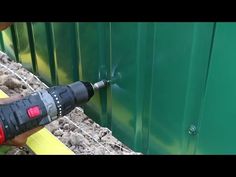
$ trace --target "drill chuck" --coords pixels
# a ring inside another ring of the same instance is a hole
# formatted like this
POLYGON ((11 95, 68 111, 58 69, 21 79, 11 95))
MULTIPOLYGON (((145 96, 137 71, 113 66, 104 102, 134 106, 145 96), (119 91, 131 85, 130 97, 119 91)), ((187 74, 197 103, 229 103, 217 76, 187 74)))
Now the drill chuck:
POLYGON ((72 111, 75 107, 80 106, 85 103, 89 101, 92 96, 94 95, 94 91, 107 86, 107 82, 104 80, 93 84, 86 82, 78 81, 74 83, 68 85, 62 86, 54 86, 47 89, 35 92, 27 96, 20 100, 7 104, 0 106, 0 144, 4 143, 5 141, 9 140, 22 133, 37 127, 45 125, 55 120, 60 117, 65 115, 72 111))

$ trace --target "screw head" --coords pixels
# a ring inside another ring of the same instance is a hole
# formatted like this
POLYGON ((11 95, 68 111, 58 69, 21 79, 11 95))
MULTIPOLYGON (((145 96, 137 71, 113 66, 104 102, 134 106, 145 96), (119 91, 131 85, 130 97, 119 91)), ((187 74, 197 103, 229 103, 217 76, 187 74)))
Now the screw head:
POLYGON ((196 135, 197 133, 197 127, 194 125, 190 125, 188 132, 190 135, 196 135))

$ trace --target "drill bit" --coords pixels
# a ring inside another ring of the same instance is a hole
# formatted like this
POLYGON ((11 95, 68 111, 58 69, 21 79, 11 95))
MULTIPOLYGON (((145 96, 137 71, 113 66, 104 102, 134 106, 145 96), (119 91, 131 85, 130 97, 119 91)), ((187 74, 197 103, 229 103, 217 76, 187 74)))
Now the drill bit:
POLYGON ((103 88, 107 86, 109 86, 107 85, 111 82, 108 80, 102 80, 93 84, 91 85, 93 85, 93 89, 96 90, 100 90, 98 89, 103 88))

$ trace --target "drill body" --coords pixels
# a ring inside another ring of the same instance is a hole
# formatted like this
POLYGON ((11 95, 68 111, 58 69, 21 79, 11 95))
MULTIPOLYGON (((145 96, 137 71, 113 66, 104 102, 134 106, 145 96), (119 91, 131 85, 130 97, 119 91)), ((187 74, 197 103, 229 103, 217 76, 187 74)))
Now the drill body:
POLYGON ((20 100, 7 104, 0 106, 0 144, 15 137, 16 136, 34 128, 48 124, 53 121, 71 112, 75 107, 80 106, 85 103, 89 101, 94 94, 94 90, 97 90, 102 87, 106 86, 106 81, 101 81, 97 83, 93 84, 86 82, 77 81, 77 82, 68 85, 62 86, 54 86, 49 88, 45 90, 37 91, 27 96, 20 100))

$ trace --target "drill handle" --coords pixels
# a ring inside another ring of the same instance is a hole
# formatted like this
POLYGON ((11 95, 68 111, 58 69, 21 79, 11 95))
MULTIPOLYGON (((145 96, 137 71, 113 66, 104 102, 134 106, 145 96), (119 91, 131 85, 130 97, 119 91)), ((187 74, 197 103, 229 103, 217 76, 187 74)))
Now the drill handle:
POLYGON ((9 104, 1 105, 0 108, 0 144, 15 137, 16 136, 39 126, 44 123, 43 118, 47 117, 47 111, 45 106, 43 102, 40 97, 39 93, 36 92, 20 100, 18 100, 9 104))

